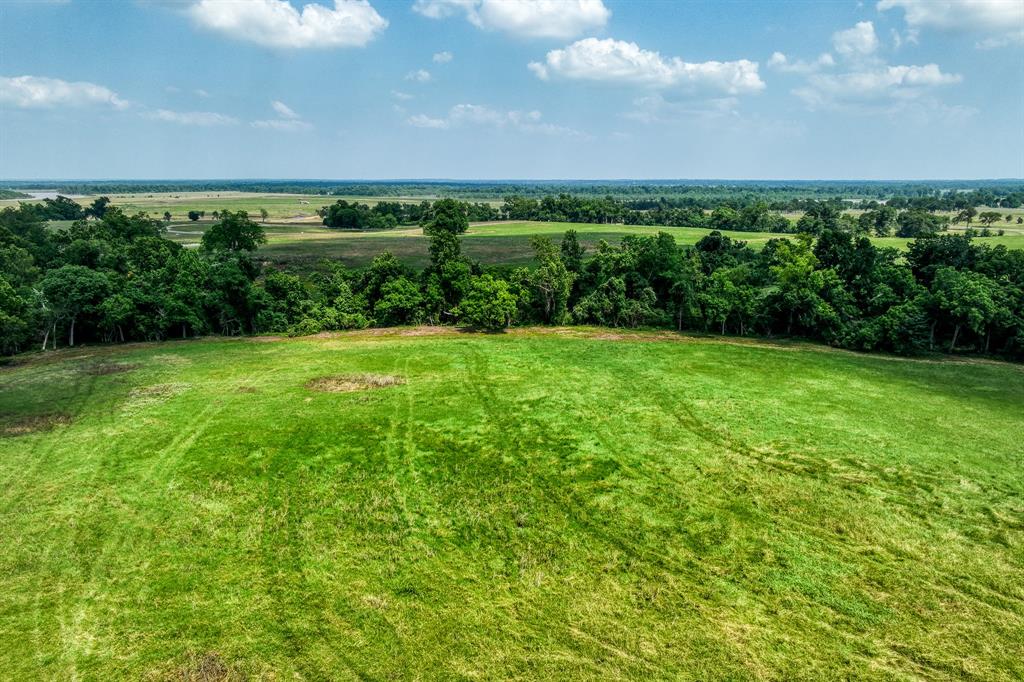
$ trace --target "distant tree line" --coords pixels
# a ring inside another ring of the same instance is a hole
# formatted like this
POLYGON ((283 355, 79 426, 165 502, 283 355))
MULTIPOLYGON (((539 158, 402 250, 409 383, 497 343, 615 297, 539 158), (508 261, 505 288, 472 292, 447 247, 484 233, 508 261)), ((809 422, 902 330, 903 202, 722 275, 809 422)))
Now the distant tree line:
POLYGON ((213 334, 288 333, 298 335, 330 330, 422 323, 455 324, 498 330, 515 324, 590 324, 614 327, 655 327, 723 334, 806 337, 844 348, 912 353, 924 350, 964 350, 1024 358, 1024 252, 976 244, 970 237, 926 234, 912 242, 907 253, 876 247, 847 222, 825 223, 818 232, 770 239, 760 252, 715 230, 691 247, 678 245, 669 231, 652 236, 626 236, 618 246, 602 242, 589 254, 571 229, 557 243, 543 237, 532 240, 537 262, 531 267, 485 269, 462 254, 460 238, 469 221, 465 204, 449 199, 434 202, 422 223, 429 240, 430 265, 416 272, 385 251, 363 270, 326 262, 305 277, 262 266, 255 254, 265 239, 262 227, 243 212, 222 211, 204 235, 199 249, 189 249, 163 238, 164 222, 106 207, 101 216, 77 220, 67 229, 51 231, 30 205, 0 210, 0 350, 5 353, 89 342, 118 342, 213 334))
POLYGON ((4 184, 11 189, 43 189, 62 193, 87 195, 129 193, 242 191, 247 192, 315 194, 327 196, 401 197, 432 196, 477 200, 513 196, 538 198, 549 195, 568 194, 597 197, 610 196, 624 200, 655 201, 660 199, 689 202, 686 207, 710 210, 721 204, 737 209, 758 202, 766 202, 772 211, 802 210, 790 202, 802 199, 878 202, 896 200, 895 208, 917 208, 925 210, 953 210, 965 205, 1016 208, 1024 205, 1024 182, 1008 180, 893 181, 727 181, 705 180, 512 181, 508 182, 478 181, 363 181, 353 182, 317 180, 121 181, 81 181, 69 182, 9 181, 4 184))

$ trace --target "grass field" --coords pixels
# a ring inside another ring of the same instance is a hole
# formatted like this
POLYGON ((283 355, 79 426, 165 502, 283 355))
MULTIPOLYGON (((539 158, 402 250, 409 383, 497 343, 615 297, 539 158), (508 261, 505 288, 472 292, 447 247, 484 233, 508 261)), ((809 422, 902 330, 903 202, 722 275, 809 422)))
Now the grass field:
MULTIPOLYGON (((332 196, 272 193, 226 192, 187 192, 136 194, 110 194, 111 203, 130 213, 145 212, 155 217, 162 217, 165 211, 170 211, 176 220, 185 220, 189 210, 205 211, 209 215, 214 211, 229 210, 234 211, 245 210, 254 218, 259 219, 261 208, 267 210, 270 220, 319 224, 321 219, 315 214, 317 209, 343 199, 373 206, 380 201, 417 202, 439 198, 434 196, 396 197, 332 196)), ((86 206, 95 199, 98 195, 75 198, 81 205, 86 206)), ((19 204, 17 200, 0 200, 0 207, 19 204)), ((493 200, 487 203, 500 206, 501 200, 493 200)))
POLYGON ((591 330, 518 330, 503 335, 466 335, 450 330, 408 329, 290 340, 230 339, 66 350, 0 369, 0 669, 5 679, 359 679, 1021 679, 1024 675, 1024 373, 1020 366, 982 361, 907 360, 803 346, 591 330), (311 379, 369 374, 396 385, 345 392, 312 390, 311 379))
MULTIPOLYGON (((260 256, 277 263, 290 266, 308 266, 323 258, 337 259, 349 266, 364 266, 385 249, 411 266, 422 267, 429 261, 428 241, 419 227, 402 227, 391 230, 355 232, 330 229, 311 224, 268 223, 264 226, 269 242, 259 249, 260 256)), ((567 229, 575 229, 579 234, 581 243, 592 253, 601 238, 616 245, 627 234, 654 234, 663 230, 673 235, 679 244, 692 245, 709 234, 710 229, 696 228, 543 222, 499 222, 472 224, 462 240, 464 253, 486 265, 524 265, 533 262, 532 236, 545 234, 557 242, 567 229)), ((212 221, 201 221, 194 223, 170 223, 168 237, 185 244, 196 244, 212 221)), ((769 239, 788 236, 770 233, 725 231, 731 238, 745 241, 757 250, 769 239)), ((979 239, 979 244, 1004 244, 1009 248, 1024 248, 1024 233, 979 239)), ((903 249, 910 240, 896 238, 874 238, 876 244, 903 249)))

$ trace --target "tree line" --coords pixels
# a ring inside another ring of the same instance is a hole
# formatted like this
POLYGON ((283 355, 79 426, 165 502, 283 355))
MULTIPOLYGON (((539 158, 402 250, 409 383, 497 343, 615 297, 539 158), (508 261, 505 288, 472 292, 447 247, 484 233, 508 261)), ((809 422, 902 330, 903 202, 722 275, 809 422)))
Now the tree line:
MULTIPOLYGON (((947 229, 951 222, 964 222, 969 226, 976 215, 982 224, 990 225, 1004 217, 997 211, 978 212, 969 206, 951 218, 915 208, 900 210, 892 206, 876 204, 858 215, 845 212, 849 205, 837 200, 800 200, 803 216, 792 221, 764 202, 757 202, 738 209, 728 205, 719 205, 709 212, 697 207, 672 207, 671 202, 657 203, 653 207, 631 208, 632 203, 610 197, 590 197, 562 194, 544 196, 538 199, 516 196, 507 197, 499 208, 486 203, 473 203, 448 199, 459 206, 470 222, 510 220, 603 224, 643 225, 708 228, 723 231, 819 234, 830 229, 881 237, 893 236, 911 238, 937 234, 947 229)), ((340 200, 318 210, 325 226, 340 229, 387 229, 402 225, 426 225, 432 220, 433 204, 428 201, 409 203, 382 201, 371 207, 363 203, 340 200)), ((986 227, 971 234, 983 237, 996 234, 986 227)))
POLYGON ((516 324, 589 324, 616 327, 654 327, 722 334, 805 337, 843 348, 913 353, 925 350, 969 351, 1024 358, 1024 252, 977 244, 968 236, 925 235, 912 242, 906 254, 876 245, 844 224, 769 240, 760 252, 715 230, 692 246, 680 246, 668 231, 652 236, 628 235, 617 245, 602 242, 589 253, 571 229, 558 241, 534 237, 535 266, 486 269, 462 254, 460 237, 470 223, 463 203, 448 199, 433 202, 423 229, 429 240, 429 266, 416 272, 385 251, 361 270, 326 261, 307 276, 280 271, 259 262, 257 249, 265 240, 263 229, 243 212, 222 211, 197 248, 188 249, 163 237, 163 222, 107 206, 101 216, 77 220, 67 229, 51 231, 28 205, 0 210, 0 350, 5 353, 89 342, 120 342, 215 334, 232 335, 266 333, 308 334, 322 331, 423 323, 454 324, 495 331, 516 324))
POLYGON ((611 196, 625 200, 647 202, 661 200, 685 202, 686 206, 711 210, 720 203, 738 209, 753 203, 767 202, 774 211, 802 210, 796 202, 807 199, 822 200, 835 198, 863 202, 895 202, 896 209, 915 208, 926 210, 958 210, 968 205, 1016 208, 1024 205, 1024 183, 1018 180, 873 181, 747 181, 693 180, 516 181, 510 182, 418 180, 391 181, 253 180, 121 181, 8 181, 4 183, 10 189, 43 189, 66 194, 92 195, 130 193, 242 191, 246 192, 312 194, 327 196, 401 197, 434 196, 477 201, 515 195, 535 198, 566 193, 581 196, 611 196))

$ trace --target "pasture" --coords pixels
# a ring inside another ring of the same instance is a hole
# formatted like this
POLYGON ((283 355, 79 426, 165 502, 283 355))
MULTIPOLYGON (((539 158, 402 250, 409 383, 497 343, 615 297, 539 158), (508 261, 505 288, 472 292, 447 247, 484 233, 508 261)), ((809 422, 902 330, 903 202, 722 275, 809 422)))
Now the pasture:
MULTIPOLYGON (((386 249, 407 264, 419 268, 429 262, 428 239, 419 227, 404 227, 380 231, 351 231, 330 229, 314 224, 268 223, 264 226, 269 242, 259 248, 258 255, 278 265, 301 269, 310 267, 323 258, 336 259, 351 267, 364 266, 386 249)), ((709 229, 698 228, 547 222, 495 222, 472 224, 462 238, 463 251, 467 256, 486 265, 528 265, 535 259, 530 240, 533 236, 547 236, 557 242, 567 229, 577 230, 581 242, 591 254, 602 239, 616 245, 627 234, 652 235, 662 231, 672 234, 680 245, 692 245, 710 233, 709 229)), ((198 244, 203 232, 213 223, 209 220, 192 223, 171 222, 166 237, 184 244, 198 244)), ((731 238, 747 242, 753 249, 759 249, 770 239, 793 235, 758 232, 723 231, 731 238)), ((1024 232, 999 237, 979 238, 978 243, 994 245, 1003 244, 1010 248, 1024 248, 1024 232)), ((905 249, 909 239, 891 238, 871 238, 876 245, 905 249)))
POLYGON ((497 335, 469 335, 451 329, 407 328, 294 339, 248 338, 84 348, 24 358, 0 371, 0 575, 0 669, 10 679, 335 679, 438 678, 645 679, 1020 679, 1024 674, 1024 420, 1024 374, 1020 366, 979 360, 908 360, 838 351, 818 346, 587 329, 520 329, 497 335))

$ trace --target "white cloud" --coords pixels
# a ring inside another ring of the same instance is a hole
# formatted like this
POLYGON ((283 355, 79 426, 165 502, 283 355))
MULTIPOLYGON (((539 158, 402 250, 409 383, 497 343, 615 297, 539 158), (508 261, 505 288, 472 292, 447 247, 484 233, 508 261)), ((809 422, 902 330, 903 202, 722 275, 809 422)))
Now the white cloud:
POLYGON ((284 132, 298 132, 310 130, 314 127, 309 122, 302 120, 301 116, 290 107, 284 103, 278 100, 270 101, 271 107, 279 117, 275 119, 258 120, 252 121, 250 125, 255 128, 274 130, 284 132))
POLYGON ((391 93, 392 97, 399 100, 404 101, 410 100, 414 98, 414 96, 410 94, 400 91, 396 90, 392 90, 391 93))
POLYGON ((194 89, 194 94, 198 96, 203 98, 207 98, 210 96, 208 92, 206 90, 202 89, 196 89, 195 91, 194 89))
POLYGON ((412 9, 424 16, 435 19, 462 14, 474 25, 485 30, 494 30, 529 38, 569 39, 587 31, 597 30, 605 26, 611 14, 601 0, 416 0, 412 9))
POLYGON ((205 127, 237 124, 238 120, 233 117, 213 112, 180 112, 163 109, 159 109, 143 115, 154 120, 184 125, 205 127))
POLYGON ((644 50, 634 43, 610 39, 587 38, 576 42, 563 49, 549 50, 544 63, 532 62, 528 66, 540 79, 547 80, 554 77, 666 88, 673 87, 718 91, 733 95, 758 92, 766 86, 759 76, 757 63, 746 60, 725 62, 711 61, 696 63, 686 62, 677 57, 664 58, 658 52, 644 50))
POLYGON ((317 3, 306 4, 300 13, 286 0, 248 0, 232 2, 223 0, 197 0, 188 9, 190 16, 200 26, 223 33, 230 37, 250 41, 270 48, 305 48, 362 47, 388 26, 388 21, 380 16, 367 0, 335 0, 334 9, 317 3))
POLYGON ((897 8, 903 9, 906 23, 914 29, 927 28, 960 33, 985 33, 989 35, 976 43, 979 48, 993 48, 1014 45, 1024 45, 1024 3, 1019 0, 880 0, 877 5, 879 12, 897 8))
POLYGON ((107 106, 117 109, 125 109, 131 106, 129 102, 121 98, 113 91, 103 86, 84 81, 72 82, 59 79, 26 75, 15 77, 0 77, 0 103, 6 104, 21 108, 38 108, 107 106))
POLYGON ((418 114, 408 118, 408 123, 416 127, 438 129, 447 129, 450 125, 449 121, 445 119, 432 118, 423 114, 418 114))
POLYGON ((429 71, 423 69, 419 69, 406 73, 405 80, 413 81, 422 83, 429 82, 432 77, 429 71))
POLYGON ((833 46, 837 53, 843 57, 854 58, 865 57, 873 54, 879 48, 879 42, 872 21, 863 21, 857 23, 854 27, 834 33, 832 37, 833 46))
POLYGON ((436 118, 421 114, 408 117, 407 123, 416 127, 438 129, 446 129, 471 126, 491 127, 497 129, 508 129, 531 133, 555 135, 581 136, 582 132, 566 127, 543 122, 541 113, 535 110, 527 111, 512 110, 508 111, 500 111, 482 105, 470 104, 459 104, 452 107, 445 118, 436 118))
POLYGON ((271 102, 271 105, 275 112, 283 118, 288 119, 298 119, 301 117, 297 113, 284 103, 276 100, 271 102))
POLYGON ((871 102, 914 99, 934 88, 959 83, 962 79, 961 75, 943 73, 935 63, 922 66, 906 65, 887 66, 879 68, 834 75, 817 74, 808 77, 808 86, 794 90, 795 94, 806 102, 812 109, 836 107, 851 103, 871 102))
POLYGON ((256 120, 251 123, 253 128, 268 129, 284 132, 298 132, 311 130, 313 126, 309 123, 305 121, 294 119, 272 119, 268 120, 256 120))
POLYGON ((835 66, 835 61, 831 54, 825 52, 812 62, 808 62, 801 60, 791 60, 784 54, 780 52, 774 52, 767 63, 767 67, 786 73, 806 74, 818 72, 824 68, 835 66))
POLYGON ((434 54, 432 58, 434 63, 443 64, 450 63, 453 59, 453 54, 448 51, 443 51, 434 54))

